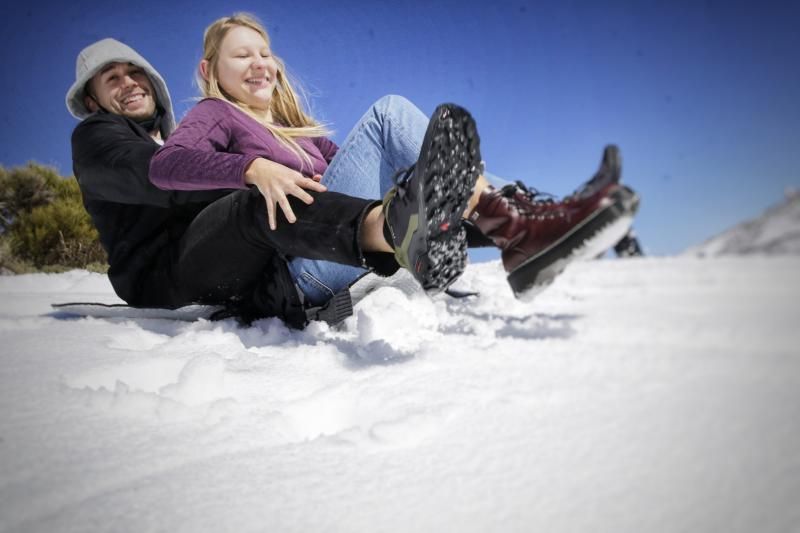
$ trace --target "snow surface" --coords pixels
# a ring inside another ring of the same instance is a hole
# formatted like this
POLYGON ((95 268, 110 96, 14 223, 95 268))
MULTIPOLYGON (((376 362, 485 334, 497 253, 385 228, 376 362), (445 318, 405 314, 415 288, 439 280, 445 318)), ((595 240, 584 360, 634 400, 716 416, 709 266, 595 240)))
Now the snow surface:
POLYGON ((0 531, 299 531, 611 531, 800 532, 800 288, 797 282, 800 257, 699 259, 684 257, 590 262, 573 266, 532 304, 513 300, 498 262, 470 265, 461 288, 480 288, 480 297, 461 301, 382 288, 367 296, 341 330, 318 324, 296 333, 272 319, 241 329, 232 321, 183 323, 151 319, 69 319, 50 314, 49 303, 80 300, 117 301, 104 277, 81 271, 0 278, 0 531))
POLYGON ((787 191, 785 200, 767 210, 759 217, 739 224, 697 246, 689 248, 685 254, 703 257, 714 257, 726 255, 800 255, 800 191, 787 191))

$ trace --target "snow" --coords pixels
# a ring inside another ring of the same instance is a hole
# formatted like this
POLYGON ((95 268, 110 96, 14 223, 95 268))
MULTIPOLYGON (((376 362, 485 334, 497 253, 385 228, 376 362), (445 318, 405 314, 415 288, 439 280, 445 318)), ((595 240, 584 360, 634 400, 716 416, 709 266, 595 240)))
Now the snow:
POLYGON ((739 224, 697 246, 690 248, 684 253, 702 257, 712 257, 726 255, 800 255, 800 192, 788 190, 784 201, 768 209, 759 217, 739 224))
POLYGON ((117 301, 104 277, 86 272, 0 277, 0 531, 466 531, 797 531, 800 527, 800 441, 799 257, 753 257, 706 259, 688 257, 598 261, 574 265, 532 303, 514 301, 498 262, 470 265, 460 287, 481 290, 478 298, 455 300, 384 287, 368 295, 340 330, 318 323, 302 332, 291 332, 274 319, 241 329, 233 321, 184 323, 155 319, 68 319, 50 312, 51 301, 117 301))

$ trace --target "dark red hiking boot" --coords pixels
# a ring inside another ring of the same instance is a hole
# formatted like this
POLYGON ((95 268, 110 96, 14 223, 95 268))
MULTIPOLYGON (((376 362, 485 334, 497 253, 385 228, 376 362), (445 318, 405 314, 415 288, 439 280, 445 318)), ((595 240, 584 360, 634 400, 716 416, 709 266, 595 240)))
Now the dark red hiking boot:
POLYGON ((586 199, 595 194, 600 193, 612 185, 620 183, 622 161, 619 149, 616 145, 607 145, 604 150, 600 166, 594 176, 589 180, 580 186, 577 190, 567 197, 564 198, 565 201, 572 199, 577 200, 586 199))
POLYGON ((613 246, 629 229, 638 206, 638 196, 629 188, 619 184, 620 167, 617 147, 606 148, 600 168, 593 178, 573 194, 560 201, 534 191, 529 191, 523 184, 509 185, 499 190, 490 187, 481 194, 478 205, 470 217, 471 221, 502 250, 503 263, 512 289, 517 297, 526 299, 533 296, 549 284, 573 260, 584 257, 593 257, 613 246))

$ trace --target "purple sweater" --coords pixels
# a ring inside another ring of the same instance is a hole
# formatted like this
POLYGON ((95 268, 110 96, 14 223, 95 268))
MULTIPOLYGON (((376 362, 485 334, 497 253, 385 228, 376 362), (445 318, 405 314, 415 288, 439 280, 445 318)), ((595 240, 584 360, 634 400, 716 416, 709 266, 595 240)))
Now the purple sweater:
POLYGON ((151 160, 149 175, 151 182, 161 189, 181 190, 236 189, 245 188, 244 173, 251 162, 259 156, 296 170, 307 176, 324 173, 338 149, 337 145, 326 138, 301 138, 296 140, 309 156, 314 165, 311 169, 291 151, 280 144, 268 130, 252 118, 230 104, 217 99, 208 98, 201 101, 187 114, 176 129, 151 160))

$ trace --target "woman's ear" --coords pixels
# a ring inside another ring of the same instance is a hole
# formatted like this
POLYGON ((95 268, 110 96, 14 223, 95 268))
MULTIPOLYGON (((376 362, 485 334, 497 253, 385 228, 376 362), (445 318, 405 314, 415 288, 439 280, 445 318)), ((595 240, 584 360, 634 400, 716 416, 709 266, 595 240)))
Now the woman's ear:
POLYGON ((208 81, 209 77, 208 71, 209 61, 205 59, 202 59, 199 65, 199 72, 202 78, 206 81, 208 81))

